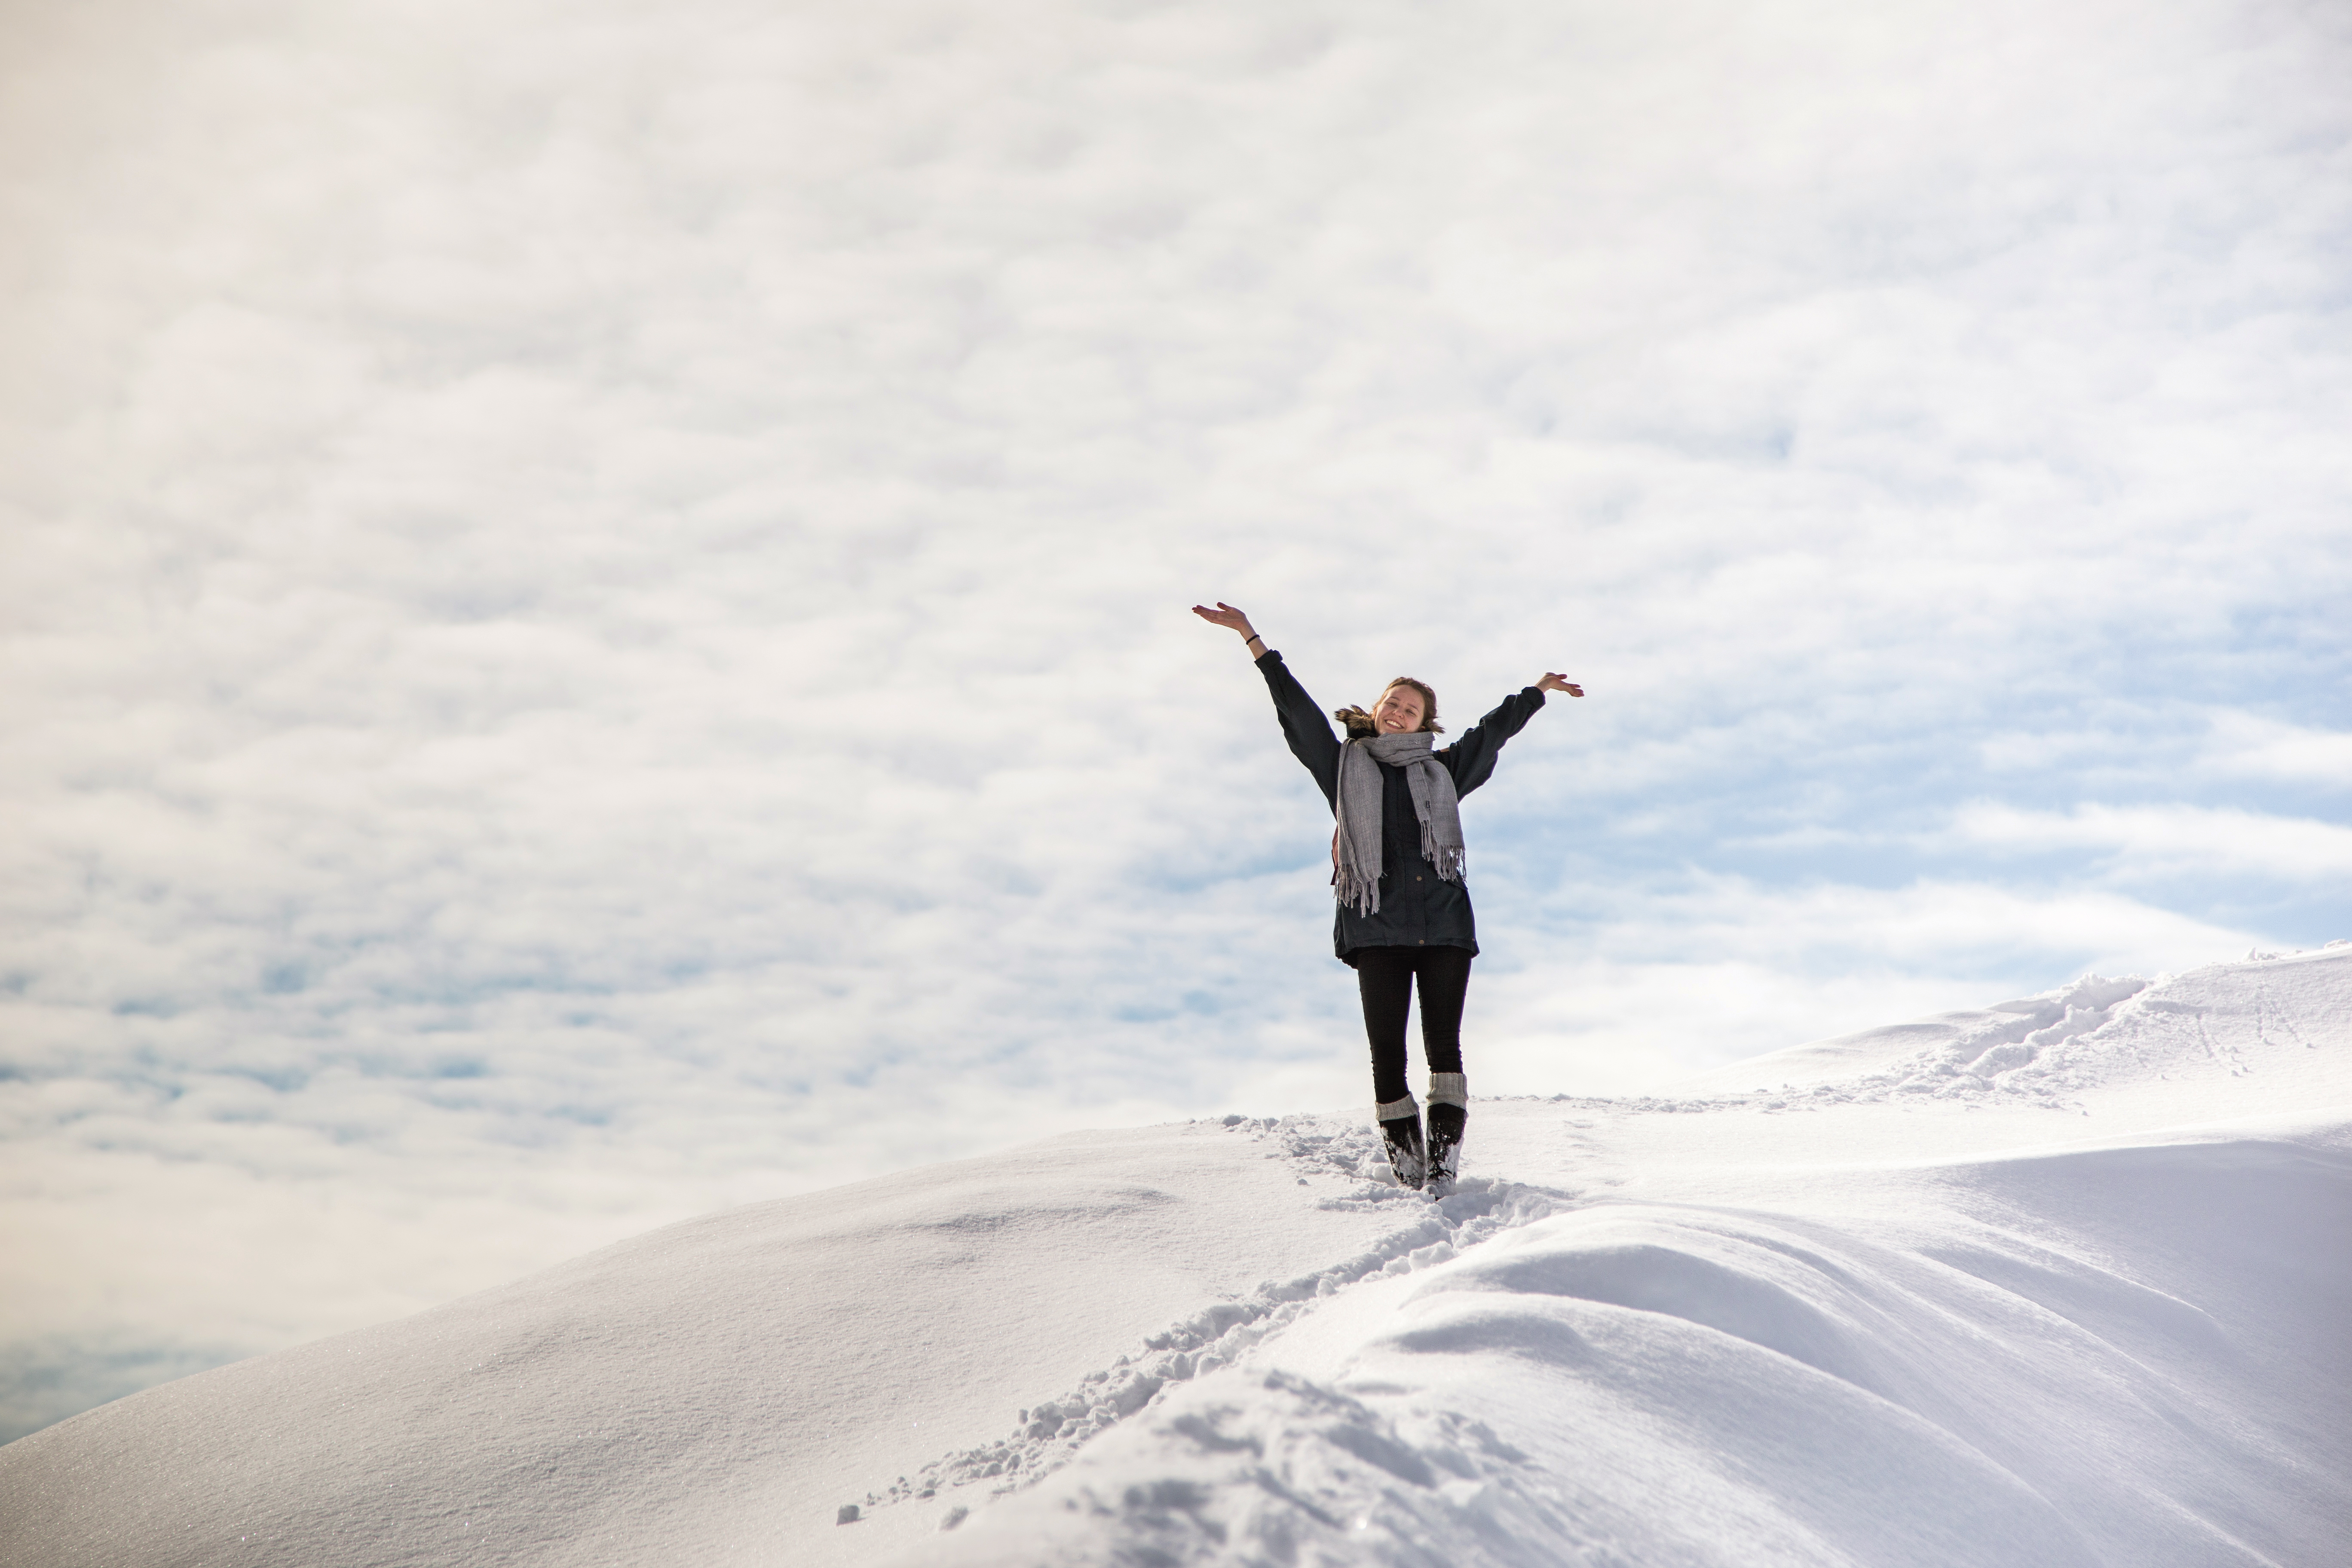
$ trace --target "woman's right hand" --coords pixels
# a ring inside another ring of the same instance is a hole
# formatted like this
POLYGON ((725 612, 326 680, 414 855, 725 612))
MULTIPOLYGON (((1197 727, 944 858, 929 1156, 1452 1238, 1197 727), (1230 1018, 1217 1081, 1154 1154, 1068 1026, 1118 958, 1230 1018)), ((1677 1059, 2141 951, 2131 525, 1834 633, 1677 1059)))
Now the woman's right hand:
POLYGON ((1246 639, 1255 637, 1255 634, 1246 615, 1239 609, 1219 601, 1213 609, 1198 604, 1192 606, 1193 613, 1213 624, 1231 629, 1240 634, 1246 639))

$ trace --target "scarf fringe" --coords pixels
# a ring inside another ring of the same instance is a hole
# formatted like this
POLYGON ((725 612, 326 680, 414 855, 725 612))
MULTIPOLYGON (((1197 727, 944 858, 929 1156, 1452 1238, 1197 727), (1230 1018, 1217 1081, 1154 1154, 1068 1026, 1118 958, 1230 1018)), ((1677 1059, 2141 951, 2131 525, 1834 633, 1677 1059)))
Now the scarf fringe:
POLYGON ((1422 857, 1433 866, 1441 880, 1455 883, 1463 879, 1465 858, 1465 847, 1461 846, 1441 848, 1435 844, 1432 823, 1424 821, 1421 823, 1422 857))
POLYGON ((1352 906, 1360 916, 1378 913, 1380 907, 1380 878, 1376 876, 1367 879, 1357 876, 1342 862, 1335 866, 1333 879, 1339 902, 1344 906, 1352 906))
MULTIPOLYGON (((1353 741, 1344 747, 1340 760, 1331 880, 1339 904, 1366 917, 1381 911, 1381 812, 1380 739, 1402 742, 1403 736, 1353 741)), ((1415 737, 1423 749, 1419 757, 1405 764, 1412 777, 1413 804, 1420 819, 1420 854, 1442 881, 1459 883, 1465 879, 1465 851, 1460 840, 1458 808, 1450 775, 1428 753, 1426 737, 1415 737), (1440 845, 1438 828, 1441 815, 1454 844, 1440 845), (1435 780, 1421 775, 1424 768, 1435 780)))

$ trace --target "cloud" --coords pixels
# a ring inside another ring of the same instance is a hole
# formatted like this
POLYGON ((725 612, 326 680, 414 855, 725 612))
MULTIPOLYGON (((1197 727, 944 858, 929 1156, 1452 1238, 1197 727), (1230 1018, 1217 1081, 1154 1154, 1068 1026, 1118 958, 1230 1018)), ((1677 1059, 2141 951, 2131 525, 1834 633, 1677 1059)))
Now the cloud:
POLYGON ((2241 797, 2331 784, 2352 368, 2341 312, 2345 39, 2294 10, 2217 2, 2122 18, 2113 7, 1337 7, 472 5, 174 7, 120 0, 16 19, 0 106, 1 328, 21 349, 0 363, 0 1015, 17 1312, 5 1332, 55 1367, 67 1328, 116 1312, 89 1364, 178 1366, 401 1311, 672 1216, 1102 1122, 1349 1101, 1363 1089, 1348 974, 1328 958, 1323 805, 1281 749, 1254 673, 1186 605, 1243 603, 1329 705, 1412 669, 1466 715, 1552 668, 1592 691, 1540 714, 1468 812, 1484 937, 1473 1072, 1517 1089, 1603 1087, 2064 978, 2343 935, 2324 879, 2339 802, 2241 797), (2141 878, 2190 842, 2228 900, 2141 878))
POLYGON ((2312 784, 2341 790, 2352 787, 2352 733, 2309 728, 2266 720, 2247 712, 2225 711, 2215 716, 2202 763, 2205 767, 2222 774, 2312 784))
POLYGON ((1954 825, 1953 833, 1971 846, 2009 852, 2079 848, 2107 852, 2111 874, 2124 879, 2192 871, 2296 882, 2324 881, 2352 874, 2352 828, 2315 820, 2283 818, 2246 811, 2176 805, 2119 808, 2088 804, 2063 814, 2025 811, 1982 803, 1962 810, 1954 825))

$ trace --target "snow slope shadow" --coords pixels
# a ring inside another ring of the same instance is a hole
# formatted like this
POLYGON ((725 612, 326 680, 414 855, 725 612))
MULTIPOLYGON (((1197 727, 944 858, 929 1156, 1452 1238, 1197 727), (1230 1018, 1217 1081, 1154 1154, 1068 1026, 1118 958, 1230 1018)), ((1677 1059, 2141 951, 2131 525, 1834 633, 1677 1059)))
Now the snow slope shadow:
POLYGON ((1363 1280, 1392 1278, 1441 1264, 1496 1236, 1556 1213, 1574 1200, 1569 1193, 1521 1184, 1471 1177, 1440 1203, 1394 1186, 1378 1133, 1361 1124, 1326 1116, 1304 1115, 1273 1119, 1226 1118, 1223 1125, 1297 1172, 1343 1177, 1349 1184, 1316 1200, 1318 1210, 1380 1215, 1396 1227, 1347 1258, 1283 1280, 1265 1280, 1248 1296, 1217 1301, 1142 1341, 1108 1366, 1091 1371, 1072 1386, 1019 1411, 1013 1430, 996 1440, 946 1455, 912 1474, 865 1495, 862 1511, 947 1496, 954 1502, 946 1522, 952 1529, 974 1506, 1028 1486, 1058 1469, 1084 1447, 1170 1390, 1233 1363, 1252 1348, 1288 1327, 1307 1309, 1363 1280))
POLYGON ((2340 1304, 2352 1294, 2352 1159, 2326 1146, 2246 1141, 2100 1150, 1885 1173, 1899 1219, 1611 1203, 1536 1219, 1409 1279, 1369 1282, 1317 1325, 1176 1394, 1029 1493, 1007 1500, 919 1556, 935 1563, 1758 1563, 2119 1564, 2340 1563, 2352 1542, 2352 1440, 2339 1396, 2348 1373, 2340 1304))

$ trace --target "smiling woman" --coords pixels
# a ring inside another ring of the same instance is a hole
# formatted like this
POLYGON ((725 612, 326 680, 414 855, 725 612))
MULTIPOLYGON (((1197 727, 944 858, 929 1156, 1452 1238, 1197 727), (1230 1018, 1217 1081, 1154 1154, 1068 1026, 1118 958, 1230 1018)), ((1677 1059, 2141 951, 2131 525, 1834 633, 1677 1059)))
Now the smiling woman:
POLYGON ((1508 698, 1453 745, 1436 751, 1437 698, 1431 686, 1407 676, 1392 679, 1370 712, 1351 707, 1333 714, 1348 729, 1345 742, 1335 736, 1319 709, 1239 609, 1221 602, 1193 613, 1239 634, 1266 679, 1289 747, 1314 777, 1334 812, 1335 952, 1357 971, 1373 1068, 1378 1119, 1399 1182, 1444 1196, 1454 1184, 1468 1107, 1459 1035, 1471 963, 1477 952, 1474 914, 1464 877, 1465 849, 1457 803, 1491 776, 1501 747, 1544 705, 1547 690, 1581 697, 1582 689, 1555 672, 1508 698), (1419 985, 1430 1081, 1427 1138, 1405 1072, 1405 1030, 1414 985, 1419 985))

